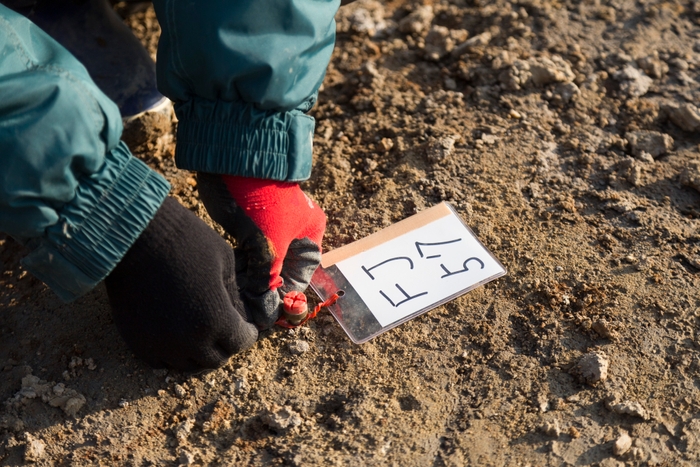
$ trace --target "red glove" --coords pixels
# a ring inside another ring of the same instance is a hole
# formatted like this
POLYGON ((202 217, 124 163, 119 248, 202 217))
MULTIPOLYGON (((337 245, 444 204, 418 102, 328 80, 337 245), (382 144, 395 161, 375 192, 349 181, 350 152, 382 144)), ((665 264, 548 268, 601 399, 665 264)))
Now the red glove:
POLYGON ((279 316, 281 304, 280 292, 301 291, 306 289, 321 259, 321 241, 325 230, 326 218, 321 208, 302 191, 297 183, 198 173, 198 188, 201 199, 212 218, 236 239, 237 280, 241 289, 241 294, 256 323, 263 329, 271 326, 279 316))

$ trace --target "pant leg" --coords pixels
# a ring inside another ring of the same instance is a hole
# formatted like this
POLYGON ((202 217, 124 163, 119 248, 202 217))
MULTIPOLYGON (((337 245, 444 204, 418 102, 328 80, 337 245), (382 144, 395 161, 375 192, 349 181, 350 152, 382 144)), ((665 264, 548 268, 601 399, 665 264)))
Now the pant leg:
POLYGON ((160 91, 175 102, 175 108, 179 121, 176 160, 179 167, 190 170, 289 181, 302 181, 310 176, 314 119, 305 114, 313 106, 334 46, 335 36, 334 16, 341 0, 212 0, 205 2, 177 0, 156 0, 154 4, 162 30, 158 53, 157 74, 160 91))
POLYGON ((122 125, 118 107, 97 88, 82 65, 66 50, 24 17, 0 5, 0 230, 22 240, 32 251, 22 261, 28 271, 46 283, 61 297, 68 300, 84 294, 109 274, 153 217, 170 189, 165 180, 131 155, 127 147, 120 140, 122 125))

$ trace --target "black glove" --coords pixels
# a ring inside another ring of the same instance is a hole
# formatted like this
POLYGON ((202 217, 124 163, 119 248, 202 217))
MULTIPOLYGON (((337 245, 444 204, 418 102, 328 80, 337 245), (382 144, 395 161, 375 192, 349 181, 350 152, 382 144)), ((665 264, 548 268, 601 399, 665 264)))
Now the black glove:
POLYGON ((218 234, 192 213, 171 198, 167 198, 145 230, 105 281, 115 322, 122 336, 135 354, 156 368, 170 367, 185 371, 194 371, 219 367, 232 355, 253 345, 258 335, 257 328, 251 322, 240 299, 236 282, 233 250, 218 234))

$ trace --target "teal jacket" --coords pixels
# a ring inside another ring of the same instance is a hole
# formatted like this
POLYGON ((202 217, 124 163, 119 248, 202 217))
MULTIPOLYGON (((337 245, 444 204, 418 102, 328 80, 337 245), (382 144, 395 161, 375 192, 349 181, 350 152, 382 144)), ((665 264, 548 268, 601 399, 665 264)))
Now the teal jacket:
MULTIPOLYGON (((87 292, 108 275, 148 224, 170 189, 166 181, 131 154, 120 138, 123 127, 117 107, 93 83, 83 66, 68 52, 29 21, 0 4, 0 230, 23 242, 31 252, 22 260, 25 268, 52 288, 62 298, 69 301, 87 292)), ((305 113, 314 105, 335 41, 335 15, 341 0, 211 0, 207 2, 156 0, 154 4, 162 29, 157 63, 159 90, 174 101, 178 120, 176 162, 181 169, 300 182, 310 176, 314 120, 305 113)))

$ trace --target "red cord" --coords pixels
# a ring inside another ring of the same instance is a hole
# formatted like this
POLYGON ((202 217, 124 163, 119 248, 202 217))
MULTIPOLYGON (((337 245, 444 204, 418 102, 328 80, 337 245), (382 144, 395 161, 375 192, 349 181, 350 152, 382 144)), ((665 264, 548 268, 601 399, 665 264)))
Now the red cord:
POLYGON ((311 319, 315 318, 320 310, 324 307, 328 307, 332 305, 337 301, 340 296, 336 292, 325 301, 317 305, 312 312, 309 313, 299 324, 295 325, 292 324, 287 321, 283 315, 275 324, 286 328, 291 329, 301 326, 311 319))

